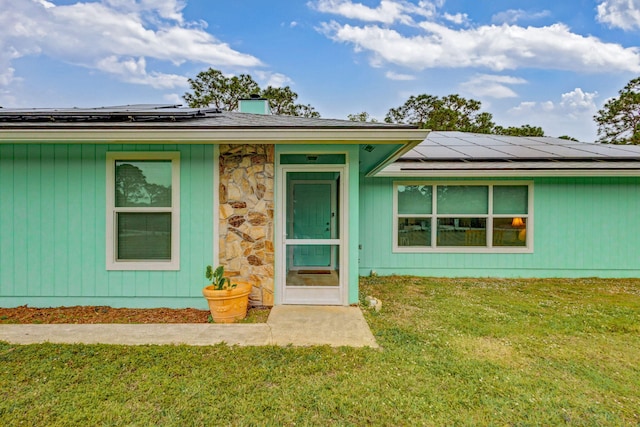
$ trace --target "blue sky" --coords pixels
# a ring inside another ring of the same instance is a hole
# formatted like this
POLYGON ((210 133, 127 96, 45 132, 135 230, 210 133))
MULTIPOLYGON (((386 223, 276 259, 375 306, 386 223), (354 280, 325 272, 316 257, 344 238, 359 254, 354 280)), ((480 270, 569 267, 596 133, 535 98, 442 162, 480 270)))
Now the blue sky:
POLYGON ((483 110, 493 114, 495 123, 505 126, 529 124, 542 127, 549 137, 567 134, 584 141, 596 140, 596 128, 592 116, 631 79, 640 76, 640 0, 485 0, 372 0, 248 1, 191 0, 0 0, 0 105, 7 107, 85 107, 139 103, 180 103, 188 88, 187 79, 212 66, 228 75, 249 73, 262 85, 289 86, 299 94, 299 102, 312 105, 326 118, 343 118, 364 111, 381 121, 389 109, 403 104, 409 96, 424 93, 441 96, 454 93, 481 101, 483 110))

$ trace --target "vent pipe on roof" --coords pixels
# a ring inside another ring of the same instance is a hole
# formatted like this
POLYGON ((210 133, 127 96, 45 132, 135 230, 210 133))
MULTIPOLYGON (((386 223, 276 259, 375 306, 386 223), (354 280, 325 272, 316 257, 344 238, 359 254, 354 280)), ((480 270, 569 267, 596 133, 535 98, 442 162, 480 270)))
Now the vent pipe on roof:
POLYGON ((244 113, 259 114, 270 115, 271 111, 268 99, 264 98, 257 94, 253 94, 247 99, 239 99, 239 112, 244 113))

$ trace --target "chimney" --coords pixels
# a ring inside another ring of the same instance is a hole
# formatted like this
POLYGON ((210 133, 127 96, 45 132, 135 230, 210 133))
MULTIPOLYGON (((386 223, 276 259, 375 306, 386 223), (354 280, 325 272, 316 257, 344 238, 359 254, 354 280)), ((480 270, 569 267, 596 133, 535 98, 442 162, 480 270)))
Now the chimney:
POLYGON ((249 99, 239 99, 239 111, 242 113, 261 114, 266 115, 270 115, 271 113, 268 100, 265 98, 260 97, 260 95, 256 94, 252 94, 249 99))

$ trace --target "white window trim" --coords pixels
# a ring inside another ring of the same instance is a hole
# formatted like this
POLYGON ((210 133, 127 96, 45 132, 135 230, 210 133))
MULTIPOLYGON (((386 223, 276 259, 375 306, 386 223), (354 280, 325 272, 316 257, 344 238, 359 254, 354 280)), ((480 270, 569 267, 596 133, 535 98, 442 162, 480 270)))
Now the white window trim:
POLYGON ((106 270, 141 270, 156 271, 179 270, 180 266, 180 152, 107 152, 106 157, 106 270), (115 163, 122 160, 171 160, 172 170, 172 206, 165 208, 115 208, 115 163), (116 227, 116 212, 171 212, 171 260, 150 260, 130 261, 118 260, 116 256, 117 250, 116 227))
POLYGON ((534 188, 533 181, 463 181, 393 181, 393 222, 392 226, 393 238, 393 253, 523 253, 533 253, 534 245, 534 188), (477 247, 473 246, 440 247, 436 246, 437 232, 437 219, 440 215, 436 214, 436 186, 454 186, 489 186, 488 207, 488 214, 479 215, 475 214, 455 215, 457 217, 486 217, 487 237, 488 246, 477 247), (515 215, 493 214, 493 186, 508 186, 519 185, 528 187, 528 214, 519 216, 526 219, 526 246, 519 247, 513 246, 492 246, 493 238, 493 218, 515 217, 515 215), (398 214, 398 197, 397 186, 415 185, 432 186, 432 214, 412 214, 402 215, 398 214), (398 220, 403 217, 428 218, 431 222, 431 246, 427 247, 413 246, 398 246, 398 220))

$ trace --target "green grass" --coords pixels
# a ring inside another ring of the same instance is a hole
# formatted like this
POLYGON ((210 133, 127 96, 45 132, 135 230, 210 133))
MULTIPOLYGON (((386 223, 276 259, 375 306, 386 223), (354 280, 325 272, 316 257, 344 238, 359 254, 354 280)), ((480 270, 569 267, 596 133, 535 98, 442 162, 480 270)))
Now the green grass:
POLYGON ((341 348, 149 346, 135 347, 98 345, 12 345, 0 343, 0 425, 179 425, 516 425, 620 426, 640 424, 640 280, 541 280, 441 279, 402 277, 372 277, 361 281, 362 297, 370 294, 384 301, 381 312, 364 311, 382 350, 341 348))

